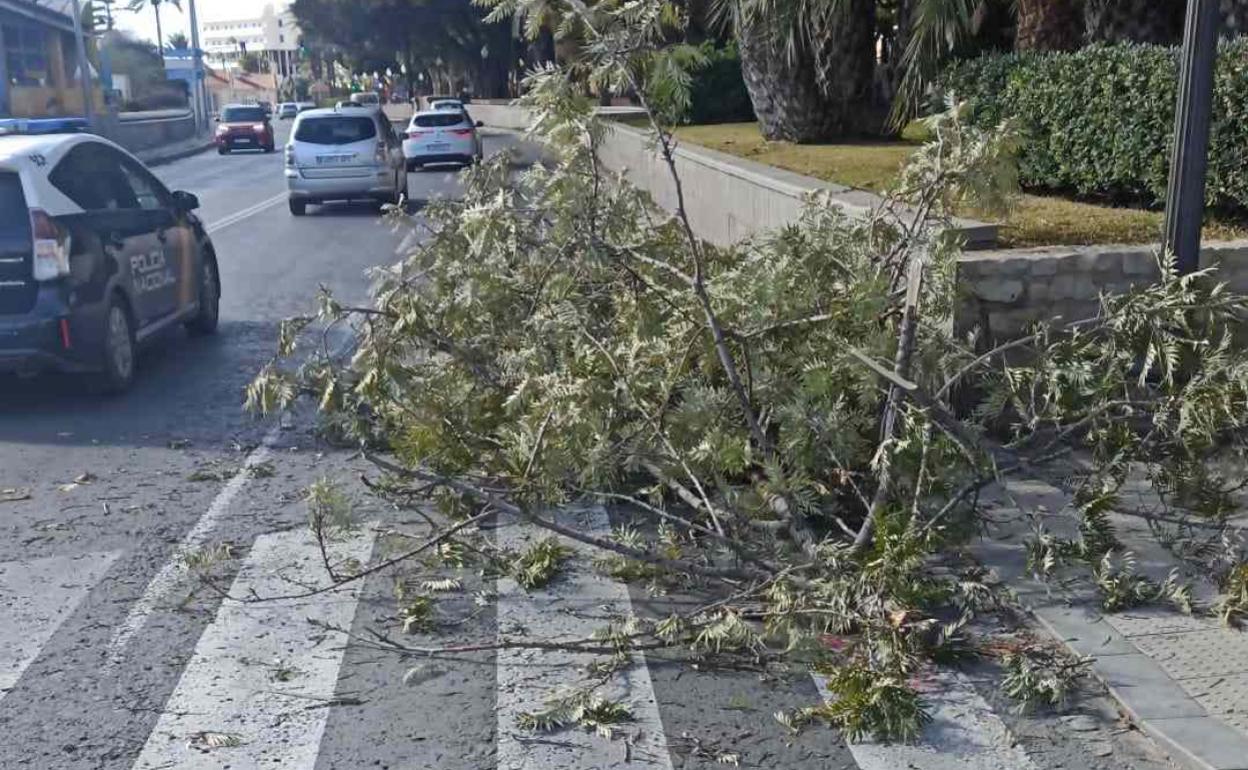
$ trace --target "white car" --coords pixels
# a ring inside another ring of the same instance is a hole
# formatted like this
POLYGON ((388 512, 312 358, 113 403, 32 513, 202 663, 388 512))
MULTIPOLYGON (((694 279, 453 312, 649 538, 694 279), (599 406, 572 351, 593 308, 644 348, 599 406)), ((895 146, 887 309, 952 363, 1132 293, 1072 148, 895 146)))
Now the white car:
POLYGON ((403 143, 403 152, 409 172, 425 165, 452 163, 468 165, 481 161, 483 154, 483 144, 477 128, 481 126, 480 122, 473 122, 466 110, 432 110, 420 112, 413 116, 406 131, 403 143))
POLYGON ((463 102, 457 99, 435 99, 430 103, 429 107, 431 111, 464 111, 464 106, 463 102))
POLYGON ((353 104, 370 107, 380 107, 381 102, 379 94, 372 92, 353 93, 348 100, 353 104))
POLYGON ((304 216, 309 204, 362 199, 398 203, 407 190, 407 179, 401 142, 384 113, 379 109, 353 105, 341 108, 308 110, 299 114, 295 121, 290 140, 285 149, 285 174, 289 195, 289 209, 294 216, 304 216))

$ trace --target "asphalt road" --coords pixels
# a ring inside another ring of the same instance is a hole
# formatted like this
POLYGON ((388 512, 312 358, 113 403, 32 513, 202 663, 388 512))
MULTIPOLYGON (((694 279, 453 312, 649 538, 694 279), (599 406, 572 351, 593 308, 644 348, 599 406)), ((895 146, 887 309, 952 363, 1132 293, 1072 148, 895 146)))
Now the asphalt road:
MULTIPOLYGON (((135 390, 121 398, 93 398, 67 377, 0 382, 0 489, 22 492, 0 502, 0 769, 101 770, 208 768, 307 770, 382 768, 398 770, 722 767, 733 758, 745 767, 821 770, 1088 768, 1159 770, 1170 765, 1138 734, 1120 729, 1104 699, 1091 695, 1077 704, 1073 718, 1015 716, 974 670, 932 682, 937 720, 924 747, 849 746, 831 729, 813 729, 792 737, 771 715, 819 701, 811 677, 764 678, 753 672, 700 671, 657 655, 633 668, 615 693, 632 704, 636 722, 613 741, 571 730, 544 737, 519 730, 516 717, 578 678, 586 660, 498 651, 418 662, 364 644, 373 631, 398 635, 392 575, 379 575, 338 593, 258 605, 227 600, 186 573, 186 556, 229 545, 231 555, 217 568, 232 596, 274 596, 325 583, 319 556, 306 532, 304 489, 320 477, 334 478, 351 491, 359 520, 420 533, 420 520, 370 501, 356 482, 362 462, 320 443, 306 415, 283 426, 258 421, 242 412, 243 387, 271 354, 280 319, 310 310, 322 284, 352 303, 367 300, 367 268, 393 263, 404 234, 382 224, 374 207, 330 206, 296 220, 286 209, 280 155, 196 156, 155 170, 171 187, 197 193, 219 255, 224 293, 220 335, 195 341, 175 332, 143 354, 135 390)), ((462 574, 463 590, 448 594, 436 612, 444 627, 402 637, 409 645, 487 642, 507 637, 592 633, 605 616, 664 615, 680 597, 658 597, 587 572, 569 575, 547 591, 528 595, 509 582, 462 574)), ((333 555, 366 562, 395 548, 394 541, 365 526, 333 555)), ((456 194, 454 174, 432 171, 409 176, 411 199, 456 194)), ((534 534, 506 522, 497 535, 519 546, 534 534)), ((601 530, 607 518, 591 511, 575 525, 601 530)), ((504 136, 487 138, 487 153, 517 143, 504 136)))

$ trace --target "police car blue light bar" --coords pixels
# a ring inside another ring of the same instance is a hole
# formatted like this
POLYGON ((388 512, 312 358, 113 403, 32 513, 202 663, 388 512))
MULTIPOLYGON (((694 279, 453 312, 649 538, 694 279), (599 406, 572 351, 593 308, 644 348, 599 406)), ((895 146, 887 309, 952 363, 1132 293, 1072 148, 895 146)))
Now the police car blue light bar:
POLYGON ((64 118, 52 118, 34 119, 18 118, 0 119, 0 135, 36 135, 83 132, 89 130, 89 123, 85 118, 77 117, 68 117, 64 118))

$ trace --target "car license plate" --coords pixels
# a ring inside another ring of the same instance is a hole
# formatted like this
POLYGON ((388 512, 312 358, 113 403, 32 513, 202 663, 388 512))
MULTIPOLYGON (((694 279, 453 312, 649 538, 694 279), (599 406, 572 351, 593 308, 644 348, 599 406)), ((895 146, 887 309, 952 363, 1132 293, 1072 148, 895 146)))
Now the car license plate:
POLYGON ((426 147, 430 153, 441 153, 449 151, 449 144, 445 143, 431 143, 426 147))
POLYGON ((253 140, 249 137, 236 137, 233 142, 240 144, 250 144, 253 140))
POLYGON ((318 165, 340 165, 348 163, 353 157, 352 155, 321 155, 316 157, 318 165))

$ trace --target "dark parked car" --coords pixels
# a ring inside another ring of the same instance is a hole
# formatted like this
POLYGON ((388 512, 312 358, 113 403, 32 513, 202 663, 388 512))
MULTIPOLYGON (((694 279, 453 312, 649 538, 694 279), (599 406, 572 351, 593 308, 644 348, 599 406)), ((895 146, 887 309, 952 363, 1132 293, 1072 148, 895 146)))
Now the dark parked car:
POLYGON ((220 292, 219 274, 213 245, 195 211, 199 204, 194 194, 170 191, 130 154, 108 141, 85 132, 0 136, 0 371, 27 375, 49 370, 90 374, 104 390, 123 391, 134 379, 137 347, 168 327, 183 325, 193 334, 211 334, 217 329, 220 292))

